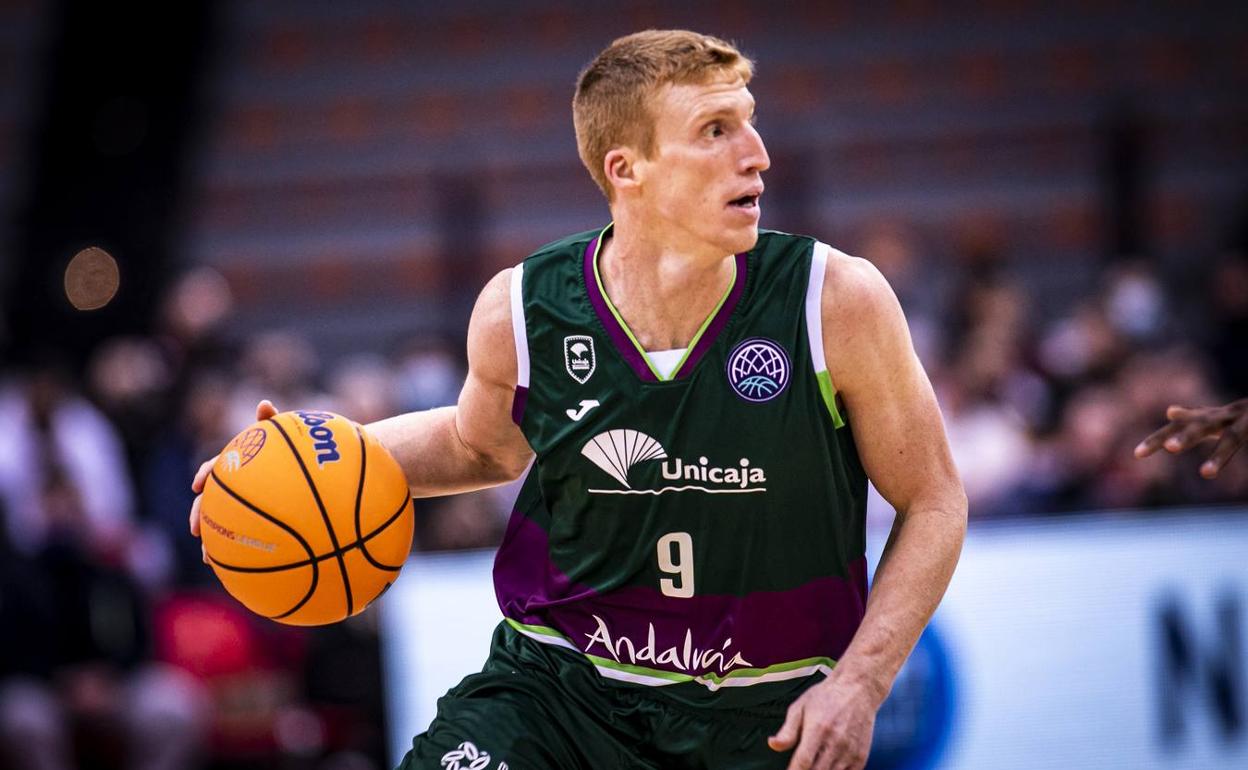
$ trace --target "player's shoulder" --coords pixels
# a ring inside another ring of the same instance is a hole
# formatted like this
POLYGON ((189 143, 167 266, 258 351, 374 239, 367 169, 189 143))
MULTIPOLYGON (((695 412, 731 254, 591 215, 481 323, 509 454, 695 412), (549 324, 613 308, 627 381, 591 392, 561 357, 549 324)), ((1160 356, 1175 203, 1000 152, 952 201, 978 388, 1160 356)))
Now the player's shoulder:
POLYGON ((750 251, 750 269, 758 271, 755 277, 756 282, 761 281, 774 287, 787 286, 805 286, 810 276, 811 255, 816 239, 810 236, 777 230, 759 228, 757 241, 750 251))
POLYGON ((866 259, 852 255, 831 247, 828 251, 825 274, 825 286, 856 295, 872 296, 890 290, 887 281, 875 265, 866 259))
POLYGON ((501 339, 509 335, 512 323, 511 296, 511 284, 514 268, 509 267, 501 270, 488 281, 479 294, 470 319, 469 328, 470 337, 479 332, 484 332, 488 337, 501 339))
POLYGON ((600 230, 589 230, 567 236, 543 245, 525 257, 519 265, 502 269, 488 281, 479 296, 476 314, 482 315, 482 320, 491 320, 495 326, 505 322, 510 324, 511 284, 515 277, 516 267, 521 267, 527 272, 545 261, 556 259, 566 259, 569 254, 578 253, 595 237, 599 234, 600 230))
POLYGON ((572 234, 550 242, 540 247, 525 257, 523 264, 527 267, 532 263, 538 263, 565 258, 571 255, 580 255, 588 244, 603 231, 601 227, 572 234))
POLYGON ((758 233, 758 240, 752 250, 764 258, 808 252, 818 240, 812 236, 771 229, 759 228, 758 233))
POLYGON ((889 292, 886 280, 869 261, 854 256, 824 242, 815 236, 760 228, 758 244, 754 247, 764 261, 779 261, 792 262, 788 258, 797 255, 810 255, 819 247, 823 256, 823 286, 825 293, 829 291, 847 301, 862 301, 889 292))
POLYGON ((866 259, 829 247, 826 253, 826 263, 822 288, 821 315, 825 332, 842 341, 856 339, 868 345, 880 343, 879 335, 893 336, 906 326, 898 300, 887 280, 875 265, 866 259))
POLYGON ((567 262, 570 256, 581 254, 588 243, 600 233, 600 228, 572 234, 543 245, 527 256, 518 266, 504 268, 494 275, 486 284, 479 295, 470 324, 470 334, 477 329, 492 337, 510 340, 513 320, 513 282, 518 276, 517 267, 523 267, 526 285, 533 271, 551 262, 563 261, 567 262))

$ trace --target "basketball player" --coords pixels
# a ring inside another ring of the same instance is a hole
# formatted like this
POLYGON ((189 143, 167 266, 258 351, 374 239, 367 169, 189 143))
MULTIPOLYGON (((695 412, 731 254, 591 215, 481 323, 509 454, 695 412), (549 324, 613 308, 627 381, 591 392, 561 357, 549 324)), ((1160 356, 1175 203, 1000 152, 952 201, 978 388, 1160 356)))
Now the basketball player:
POLYGON ((440 699, 437 717, 401 763, 406 768, 862 768, 878 708, 947 586, 962 546, 967 510, 931 386, 917 359, 897 300, 875 268, 810 238, 758 229, 768 156, 753 122, 752 63, 725 41, 686 31, 648 31, 616 40, 581 73, 573 107, 579 154, 608 200, 613 223, 551 244, 488 282, 474 310, 468 332, 469 373, 456 407, 395 417, 369 426, 405 468, 414 495, 439 495, 504 483, 529 470, 495 563, 496 592, 504 615, 485 666, 440 699), (864 529, 868 477, 898 513, 867 600, 864 529))
POLYGON ((1208 459, 1200 467, 1201 477, 1213 479, 1237 451, 1248 442, 1248 397, 1219 407, 1185 408, 1171 405, 1166 411, 1167 425, 1149 435, 1135 448, 1134 453, 1138 459, 1150 456, 1163 447, 1170 453, 1180 453, 1207 441, 1218 440, 1208 459))

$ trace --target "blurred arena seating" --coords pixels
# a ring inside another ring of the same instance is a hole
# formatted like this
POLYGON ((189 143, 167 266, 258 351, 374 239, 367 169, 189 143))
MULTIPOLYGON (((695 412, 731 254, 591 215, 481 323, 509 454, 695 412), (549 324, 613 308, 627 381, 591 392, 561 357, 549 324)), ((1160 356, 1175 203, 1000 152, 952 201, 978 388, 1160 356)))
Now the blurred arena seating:
POLYGON ((1149 193, 1140 211, 1150 257, 1181 264, 1218 247, 1243 177, 1244 24, 1227 24, 1220 4, 1071 4, 1060 13, 1040 3, 902 4, 888 8, 851 3, 794 2, 782 13, 759 14, 746 2, 717 3, 713 10, 653 3, 481 2, 413 6, 373 1, 345 4, 231 3, 212 88, 214 122, 206 126, 189 255, 223 270, 239 293, 238 323, 253 327, 281 318, 312 326, 322 346, 348 347, 361 337, 447 323, 430 301, 449 292, 463 302, 485 277, 560 234, 601 224, 606 210, 576 158, 569 106, 576 71, 607 39, 647 25, 686 25, 736 40, 757 59, 761 126, 774 161, 764 225, 813 231, 850 252, 861 250, 861 233, 882 219, 912 227, 924 261, 947 262, 965 232, 990 221, 1009 249, 1009 269, 1025 279, 1030 293, 1056 308, 1088 289, 1102 259, 1120 247, 1100 226, 1114 204, 1106 187, 1115 136, 1139 134, 1149 193))

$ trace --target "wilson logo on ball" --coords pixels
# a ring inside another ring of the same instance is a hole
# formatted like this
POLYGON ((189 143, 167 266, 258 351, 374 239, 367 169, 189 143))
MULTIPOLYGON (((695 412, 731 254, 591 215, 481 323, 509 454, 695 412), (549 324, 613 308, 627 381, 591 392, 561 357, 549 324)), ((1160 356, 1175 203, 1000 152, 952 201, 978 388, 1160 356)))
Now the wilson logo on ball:
POLYGON ((337 445, 332 430, 324 424, 333 419, 333 415, 321 412, 297 411, 295 413, 309 429, 309 434, 314 441, 313 447, 317 454, 318 466, 328 462, 337 462, 340 458, 337 445))

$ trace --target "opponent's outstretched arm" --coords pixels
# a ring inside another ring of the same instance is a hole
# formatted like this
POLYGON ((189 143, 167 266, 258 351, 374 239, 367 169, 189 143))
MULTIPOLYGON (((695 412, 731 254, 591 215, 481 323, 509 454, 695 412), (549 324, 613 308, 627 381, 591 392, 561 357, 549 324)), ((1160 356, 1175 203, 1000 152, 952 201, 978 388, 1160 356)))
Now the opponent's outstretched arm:
POLYGON ((867 261, 835 254, 829 256, 822 301, 824 345, 830 374, 843 399, 862 463, 879 492, 898 512, 875 575, 863 623, 829 677, 796 700, 771 745, 779 751, 797 745, 790 768, 862 768, 869 750, 876 712, 943 595, 957 563, 966 528, 967 500, 949 449, 934 391, 915 353, 900 305, 882 275, 867 261))
POLYGON ((1207 441, 1218 441, 1209 457, 1200 467, 1200 473, 1204 478, 1213 479, 1240 448, 1248 443, 1248 397, 1219 407, 1186 408, 1171 405, 1165 413, 1168 424, 1146 437, 1133 451, 1136 458, 1148 457, 1162 448, 1171 453, 1180 453, 1207 441))
MULTIPOLYGON (((505 483, 520 476, 533 453, 509 414, 516 381, 516 357, 512 334, 509 290, 511 269, 497 274, 482 291, 473 310, 468 333, 468 374, 456 406, 399 415, 365 427, 391 452, 403 469, 414 496, 434 496, 474 490, 505 483)), ((197 496, 190 511, 189 524, 192 535, 199 537, 199 508, 204 484, 216 458, 203 462, 191 485, 197 496)), ((267 399, 257 406, 257 419, 267 419, 278 412, 267 399)))

